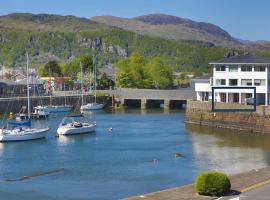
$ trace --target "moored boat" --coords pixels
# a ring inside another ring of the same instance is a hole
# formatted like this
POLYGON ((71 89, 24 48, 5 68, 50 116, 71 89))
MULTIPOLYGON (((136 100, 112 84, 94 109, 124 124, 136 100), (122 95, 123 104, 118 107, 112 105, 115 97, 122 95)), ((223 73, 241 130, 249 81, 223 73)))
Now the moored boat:
POLYGON ((49 117, 50 112, 46 111, 42 106, 36 106, 38 107, 34 107, 34 112, 29 115, 26 113, 20 113, 16 114, 16 120, 20 120, 37 119, 45 119, 49 117))
POLYGON ((61 112, 70 112, 72 110, 73 106, 69 105, 53 105, 49 106, 40 106, 34 107, 40 110, 44 110, 43 111, 48 113, 61 112))
POLYGON ((85 105, 82 105, 80 109, 83 111, 90 110, 100 110, 104 108, 104 104, 98 103, 89 103, 85 105))
MULTIPOLYGON (((16 124, 15 128, 9 129, 11 128, 7 129, 4 127, 0 128, 0 142, 22 141, 45 138, 49 129, 50 128, 37 128, 25 127, 26 124, 25 124, 24 125, 22 121, 20 125, 19 122, 16 122, 16 124), (18 128, 17 126, 18 124, 18 128)), ((28 63, 29 61, 28 54, 26 54, 27 60, 27 98, 28 110, 27 114, 23 113, 19 113, 22 118, 23 115, 25 119, 28 119, 25 123, 30 123, 31 126, 31 124, 30 117, 31 119, 30 106, 29 88, 28 69, 28 63)))
POLYGON ((78 117, 65 117, 60 124, 58 129, 57 130, 57 134, 60 135, 74 135, 79 134, 90 133, 95 131, 96 123, 94 122, 82 122, 79 120, 78 119, 84 116, 80 116, 78 117))
POLYGON ((36 128, 22 127, 18 127, 16 128, 11 130, 9 129, 0 129, 0 142, 4 142, 19 141, 23 141, 39 139, 45 138, 47 135, 48 130, 49 132, 49 128, 41 128, 43 129, 36 128))
POLYGON ((96 85, 97 87, 96 78, 96 67, 93 62, 94 68, 94 102, 85 104, 86 105, 82 105, 84 104, 83 97, 82 80, 82 66, 80 63, 81 67, 81 82, 82 98, 81 96, 82 100, 82 103, 80 109, 81 111, 94 110, 101 110, 103 109, 105 105, 101 103, 97 103, 96 92, 96 85))

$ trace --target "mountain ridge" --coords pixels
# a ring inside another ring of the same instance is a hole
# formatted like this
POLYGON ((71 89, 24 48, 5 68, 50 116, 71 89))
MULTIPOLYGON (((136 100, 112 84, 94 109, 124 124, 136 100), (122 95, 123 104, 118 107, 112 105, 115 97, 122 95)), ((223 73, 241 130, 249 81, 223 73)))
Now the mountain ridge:
POLYGON ((150 14, 136 17, 132 18, 124 18, 112 16, 98 16, 90 18, 92 20, 104 24, 137 32, 137 33, 144 34, 152 36, 157 36, 162 38, 180 40, 193 40, 206 42, 210 42, 216 45, 221 46, 234 46, 241 45, 241 42, 232 37, 229 33, 218 26, 210 23, 202 22, 198 22, 185 18, 169 15, 163 14, 157 13, 159 14, 150 14))

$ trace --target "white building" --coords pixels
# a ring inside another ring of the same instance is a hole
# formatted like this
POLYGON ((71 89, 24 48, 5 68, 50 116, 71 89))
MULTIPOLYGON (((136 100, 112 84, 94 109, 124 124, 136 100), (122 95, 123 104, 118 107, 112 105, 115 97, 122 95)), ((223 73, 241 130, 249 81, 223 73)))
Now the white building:
MULTIPOLYGON (((209 101, 212 96, 212 86, 225 87, 235 87, 256 86, 256 93, 257 103, 261 105, 269 105, 270 76, 270 59, 256 56, 248 54, 244 55, 241 55, 225 58, 221 60, 214 62, 209 63, 213 68, 213 78, 208 80, 204 79, 205 80, 196 79, 195 85, 195 89, 197 96, 197 100, 204 101, 209 101)), ((220 102, 225 102, 245 104, 252 99, 253 101, 253 91, 250 89, 224 89, 220 90, 216 89, 215 92, 215 101, 220 102)))

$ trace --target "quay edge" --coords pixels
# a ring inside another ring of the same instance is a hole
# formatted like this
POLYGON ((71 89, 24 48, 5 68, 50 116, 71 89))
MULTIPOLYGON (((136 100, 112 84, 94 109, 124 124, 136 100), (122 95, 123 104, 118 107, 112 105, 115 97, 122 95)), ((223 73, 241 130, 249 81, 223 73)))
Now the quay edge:
MULTIPOLYGON (((256 112, 212 112, 212 107, 211 102, 203 102, 191 100, 187 100, 185 123, 188 124, 195 124, 201 126, 207 126, 219 128, 232 129, 254 133, 259 133, 270 134, 270 107, 266 106, 256 106, 256 112)), ((242 105, 230 103, 218 103, 220 107, 228 109, 241 107, 245 108, 245 105, 242 105)))

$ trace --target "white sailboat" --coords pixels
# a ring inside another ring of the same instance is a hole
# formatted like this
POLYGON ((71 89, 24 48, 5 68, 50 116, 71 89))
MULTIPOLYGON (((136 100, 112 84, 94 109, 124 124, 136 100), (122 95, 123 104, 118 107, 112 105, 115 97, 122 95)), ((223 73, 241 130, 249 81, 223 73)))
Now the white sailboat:
POLYGON ((44 112, 50 113, 65 112, 69 112, 71 111, 73 107, 72 105, 68 105, 67 102, 65 86, 65 85, 64 83, 65 99, 65 104, 63 105, 52 105, 52 97, 50 93, 50 105, 47 106, 39 105, 36 107, 34 107, 34 109, 39 111, 42 110, 44 112))
MULTIPOLYGON (((84 106, 82 101, 81 111, 97 110, 100 110, 104 108, 104 104, 100 103, 97 103, 96 94, 96 84, 97 86, 96 81, 96 65, 94 65, 94 102, 92 103, 88 103, 85 105, 84 106)), ((82 65, 81 67, 81 74, 82 72, 82 65)), ((82 78, 81 79, 82 81, 82 78)))
MULTIPOLYGON (((1 128, 0 131, 0 142, 18 141, 22 141, 38 139, 45 138, 49 129, 50 128, 38 128, 24 127, 20 126, 22 127, 17 127, 13 129, 9 129, 1 128)), ((28 112, 27 117, 29 121, 31 117, 30 108, 29 85, 28 72, 28 68, 29 62, 28 53, 26 53, 27 63, 27 94, 28 112)))
POLYGON ((95 131, 96 123, 94 122, 81 122, 80 118, 81 118, 85 117, 82 115, 78 115, 80 116, 73 116, 65 117, 60 124, 58 129, 57 130, 57 134, 60 135, 74 135, 79 134, 90 133, 95 131))

